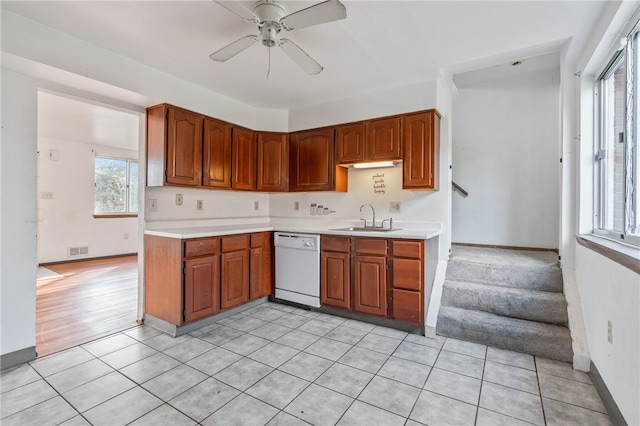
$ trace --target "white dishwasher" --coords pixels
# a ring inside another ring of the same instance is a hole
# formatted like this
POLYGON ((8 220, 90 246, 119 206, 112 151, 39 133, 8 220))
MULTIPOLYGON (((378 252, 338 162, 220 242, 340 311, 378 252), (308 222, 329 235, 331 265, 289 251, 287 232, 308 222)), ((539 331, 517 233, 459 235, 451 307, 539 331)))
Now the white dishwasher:
POLYGON ((276 232, 274 237, 275 255, 275 297, 281 299, 320 308, 320 235, 276 232))

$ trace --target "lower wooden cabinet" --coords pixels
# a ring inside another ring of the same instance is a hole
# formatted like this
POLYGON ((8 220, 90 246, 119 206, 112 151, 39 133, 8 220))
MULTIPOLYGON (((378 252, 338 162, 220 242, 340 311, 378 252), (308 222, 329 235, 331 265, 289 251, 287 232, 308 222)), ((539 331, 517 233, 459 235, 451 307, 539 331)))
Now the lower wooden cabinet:
POLYGON ((321 304, 342 308, 365 314, 374 315, 419 325, 424 325, 424 241, 420 240, 350 237, 322 235, 321 244, 321 287, 320 292, 321 304))
POLYGON ((149 235, 145 235, 145 313, 175 325, 181 325, 213 315, 224 310, 241 305, 251 300, 272 294, 272 259, 271 232, 188 239, 183 240, 149 235))
POLYGON ((350 298, 351 288, 350 277, 351 261, 349 253, 339 253, 327 251, 321 251, 321 288, 320 292, 321 304, 350 309, 351 303, 351 296, 350 298))
POLYGON ((246 303, 249 299, 249 258, 248 249, 221 254, 221 305, 222 309, 229 309, 246 303))
POLYGON ((184 322, 189 322, 215 314, 220 311, 220 271, 219 273, 220 258, 218 254, 199 258, 185 260, 185 284, 184 295, 185 299, 184 318, 184 322))
POLYGON ((392 318, 396 320, 424 325, 424 242, 417 240, 391 240, 391 264, 392 310, 392 318))
POLYGON ((273 281, 272 252, 271 247, 272 243, 271 232, 263 232, 251 234, 249 270, 249 298, 252 300, 269 295, 274 293, 273 281))
POLYGON ((386 256, 378 256, 360 255, 356 254, 353 261, 354 269, 354 311, 372 315, 387 316, 387 281, 386 260, 386 256))

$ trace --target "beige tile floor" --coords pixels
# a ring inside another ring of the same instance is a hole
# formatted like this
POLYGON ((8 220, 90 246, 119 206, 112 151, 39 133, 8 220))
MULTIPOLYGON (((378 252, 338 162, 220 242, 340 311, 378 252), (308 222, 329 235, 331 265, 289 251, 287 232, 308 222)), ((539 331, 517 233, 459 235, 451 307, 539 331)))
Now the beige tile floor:
POLYGON ((573 370, 569 364, 441 337, 433 339, 360 322, 272 303, 266 303, 175 339, 148 327, 139 327, 4 371, 0 376, 2 425, 196 425, 422 425, 509 425, 543 424, 609 425, 610 421, 605 409, 587 374, 573 370))

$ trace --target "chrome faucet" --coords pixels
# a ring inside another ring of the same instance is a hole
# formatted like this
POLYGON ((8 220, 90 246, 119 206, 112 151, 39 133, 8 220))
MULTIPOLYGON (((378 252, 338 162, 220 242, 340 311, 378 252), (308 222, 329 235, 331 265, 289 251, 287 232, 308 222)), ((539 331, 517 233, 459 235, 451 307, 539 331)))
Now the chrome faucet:
MULTIPOLYGON (((362 205, 361 204, 360 211, 361 213, 363 208, 364 207, 368 205, 371 209, 373 213, 373 216, 371 228, 375 228, 376 227, 376 223, 375 212, 374 208, 370 203, 366 203, 362 205)), ((369 227, 367 225, 366 219, 362 219, 360 220, 364 220, 365 226, 365 228, 369 227)))

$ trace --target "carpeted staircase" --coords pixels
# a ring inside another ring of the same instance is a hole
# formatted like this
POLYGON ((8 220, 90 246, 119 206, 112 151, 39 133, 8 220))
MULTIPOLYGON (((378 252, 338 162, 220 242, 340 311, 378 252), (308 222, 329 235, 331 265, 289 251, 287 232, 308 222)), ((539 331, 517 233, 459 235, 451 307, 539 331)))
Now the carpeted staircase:
POLYGON ((494 249, 454 245, 448 266, 437 324, 437 335, 454 338, 563 361, 571 362, 573 357, 571 337, 567 324, 567 306, 563 291, 563 282, 556 252, 494 249))

